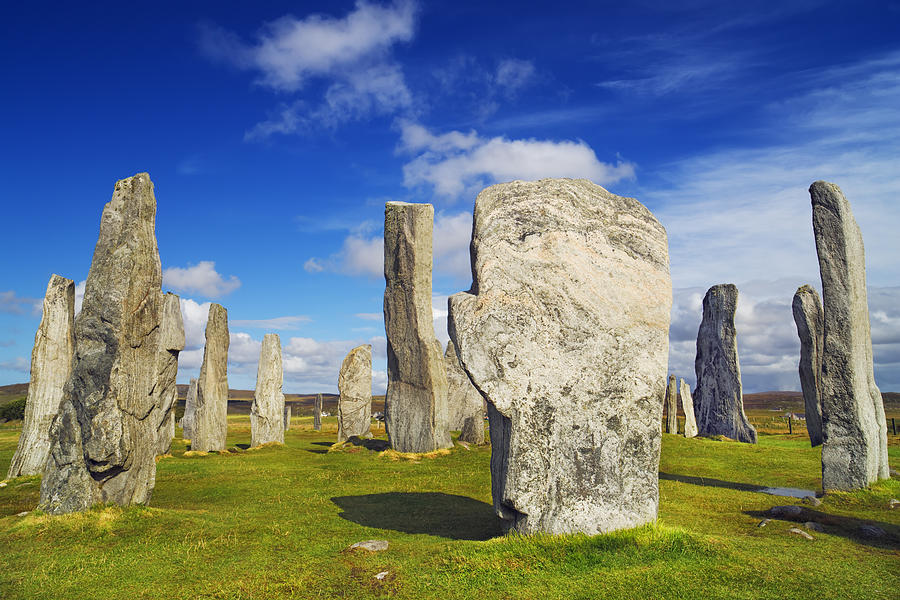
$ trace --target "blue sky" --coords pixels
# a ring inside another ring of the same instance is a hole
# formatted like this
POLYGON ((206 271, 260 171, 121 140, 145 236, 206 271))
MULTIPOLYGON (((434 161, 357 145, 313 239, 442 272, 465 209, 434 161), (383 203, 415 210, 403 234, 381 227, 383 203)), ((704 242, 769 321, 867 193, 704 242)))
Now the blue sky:
POLYGON ((446 297, 470 285, 467 255, 474 195, 492 182, 553 176, 586 177, 620 195, 637 197, 668 228, 674 293, 669 369, 691 382, 701 296, 713 283, 734 282, 741 292, 737 325, 745 391, 798 388, 798 342, 790 311, 791 294, 803 283, 819 284, 807 187, 816 179, 832 180, 846 191, 865 237, 877 382, 884 391, 900 391, 900 242, 900 3, 896 2, 693 2, 394 2, 114 3, 9 5, 0 20, 0 58, 4 91, 0 96, 0 191, 5 225, 0 243, 0 384, 27 382, 31 347, 50 273, 84 282, 103 210, 116 180, 147 170, 157 186, 157 232, 166 289, 180 294, 189 342, 180 364, 179 383, 199 372, 207 302, 220 302, 228 309, 232 335, 230 387, 253 388, 261 336, 270 330, 282 335, 286 392, 335 392, 339 364, 350 347, 374 344, 374 389, 381 393, 386 382, 382 309, 382 207, 388 199, 433 203, 436 209, 434 298, 436 333, 446 342, 446 297))

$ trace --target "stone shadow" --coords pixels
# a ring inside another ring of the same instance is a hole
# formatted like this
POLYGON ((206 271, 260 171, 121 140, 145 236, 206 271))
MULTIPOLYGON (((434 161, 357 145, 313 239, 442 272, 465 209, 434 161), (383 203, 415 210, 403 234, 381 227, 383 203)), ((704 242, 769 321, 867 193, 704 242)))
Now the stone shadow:
POLYGON ((884 522, 830 514, 802 506, 798 513, 793 515, 783 514, 774 515, 769 511, 744 511, 744 514, 761 519, 769 519, 802 524, 810 522, 818 523, 822 531, 808 530, 811 535, 836 535, 850 539, 860 544, 885 549, 900 550, 900 526, 884 522), (880 531, 872 531, 873 527, 880 531))
POLYGON ((682 475, 659 472, 659 479, 709 487, 716 487, 741 491, 766 493, 771 495, 800 498, 807 496, 814 496, 819 495, 813 490, 807 490, 796 488, 762 486, 763 485, 726 481, 712 478, 682 475))
POLYGON ((360 446, 370 450, 381 452, 389 449, 390 445, 387 440, 379 439, 361 438, 357 436, 351 436, 344 444, 350 444, 354 446, 360 446))
POLYGON ((407 493, 403 491, 355 496, 334 497, 330 500, 343 511, 338 516, 346 520, 368 527, 390 530, 413 534, 427 534, 451 539, 483 541, 503 534, 499 521, 494 512, 492 505, 467 497, 435 492, 407 493))

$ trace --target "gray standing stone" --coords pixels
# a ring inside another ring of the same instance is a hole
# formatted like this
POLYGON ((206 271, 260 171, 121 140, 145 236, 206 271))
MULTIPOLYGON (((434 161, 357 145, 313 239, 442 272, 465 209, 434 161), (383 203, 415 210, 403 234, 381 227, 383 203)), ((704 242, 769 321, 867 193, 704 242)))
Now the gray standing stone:
POLYGON ((198 388, 198 380, 192 377, 190 380, 185 402, 185 411, 182 420, 182 427, 183 429, 182 436, 184 440, 191 440, 193 435, 193 424, 195 420, 197 392, 198 388))
POLYGON ((258 368, 256 387, 250 415, 251 427, 251 447, 272 442, 284 443, 285 423, 284 419, 286 406, 284 401, 283 386, 282 352, 280 338, 277 334, 265 334, 262 342, 258 368))
POLYGON ((586 180, 551 179, 534 182, 519 181, 487 187, 475 201, 472 253, 473 285, 469 292, 456 294, 449 299, 449 331, 465 371, 487 401, 492 449, 491 466, 493 504, 505 527, 523 533, 601 533, 655 521, 658 507, 658 470, 661 435, 659 421, 668 354, 668 337, 672 292, 665 230, 649 211, 635 199, 617 196, 586 180))
POLYGON ((849 203, 837 185, 818 180, 810 186, 814 232, 822 282, 824 323, 821 381, 821 399, 823 424, 822 483, 825 490, 848 490, 862 488, 877 480, 890 477, 887 450, 887 431, 882 396, 874 381, 872 349, 867 300, 864 247, 861 232, 854 218, 849 203))
POLYGON ((322 412, 323 412, 322 394, 316 394, 315 402, 314 407, 314 412, 313 427, 315 431, 321 431, 322 426, 321 421, 322 412))
POLYGON ((734 321, 739 290, 732 284, 721 284, 709 288, 703 301, 703 315, 697 338, 695 366, 697 386, 693 400, 700 435, 707 436, 722 435, 741 442, 757 443, 757 433, 746 417, 743 406, 741 376, 738 355, 736 331, 734 321))
POLYGON ((227 310, 220 305, 214 303, 210 305, 208 321, 206 325, 204 355, 198 385, 194 419, 192 425, 192 450, 205 452, 224 450, 226 446, 228 385, 227 378, 227 359, 230 342, 227 320, 227 310))
POLYGON ((75 322, 75 355, 58 414, 51 427, 51 448, 41 487, 40 508, 53 514, 83 510, 97 503, 148 503, 155 483, 158 411, 158 396, 153 392, 159 381, 156 358, 160 343, 160 321, 163 298, 161 291, 161 269, 155 234, 156 202, 149 174, 142 173, 116 183, 111 201, 104 207, 98 239, 86 283, 82 309, 75 322))
POLYGON ((690 388, 682 378, 680 381, 680 394, 682 407, 685 414, 685 418, 684 437, 689 438, 697 436, 698 432, 697 424, 694 411, 694 405, 690 388))
POLYGON ((49 280, 43 304, 42 318, 36 333, 31 358, 31 376, 28 390, 22 431, 8 471, 8 478, 42 474, 49 454, 51 422, 58 412, 63 395, 63 389, 68 379, 75 348, 74 327, 74 281, 53 274, 49 280))
POLYGON ((384 310, 387 345, 388 382, 385 403, 385 424, 391 447, 402 452, 427 452, 452 446, 448 427, 447 382, 442 359, 442 349, 434 334, 432 303, 432 258, 433 206, 429 204, 413 204, 401 202, 387 202, 385 209, 384 258, 385 287, 384 310))
POLYGON ((822 308, 818 293, 810 285, 804 285, 797 290, 792 300, 792 310, 801 346, 800 352, 799 373, 804 400, 806 424, 812 447, 822 445, 822 420, 820 378, 822 359, 824 325, 822 308))
POLYGON ((677 434, 678 430, 677 419, 677 394, 676 379, 675 375, 669 375, 668 382, 665 393, 666 423, 666 433, 677 434))
POLYGON ((286 404, 284 407, 283 416, 283 431, 289 431, 291 426, 292 411, 292 407, 286 404))
POLYGON ((365 437, 371 437, 371 408, 372 364, 371 345, 361 345, 351 350, 343 361, 339 374, 338 387, 340 395, 338 406, 338 442, 344 442, 352 436, 365 437))
POLYGON ((160 330, 160 336, 157 360, 158 384, 154 392, 158 397, 157 403, 159 407, 157 430, 157 455, 163 455, 169 453, 174 435, 175 408, 177 399, 177 388, 176 383, 179 352, 185 347, 185 335, 179 297, 170 293, 164 294, 160 330))
POLYGON ((447 343, 444 359, 448 383, 449 430, 461 431, 459 440, 469 443, 484 444, 483 409, 484 401, 480 393, 472 383, 460 364, 455 346, 452 340, 447 343))

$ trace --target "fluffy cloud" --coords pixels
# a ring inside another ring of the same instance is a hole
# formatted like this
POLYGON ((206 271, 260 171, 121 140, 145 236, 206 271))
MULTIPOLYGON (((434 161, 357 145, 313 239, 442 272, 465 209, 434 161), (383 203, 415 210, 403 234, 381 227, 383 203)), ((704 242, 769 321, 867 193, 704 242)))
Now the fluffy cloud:
POLYGON ((163 286, 184 293, 194 293, 211 298, 215 298, 227 295, 239 288, 241 284, 240 280, 234 275, 225 278, 215 270, 215 261, 202 261, 197 264, 184 267, 171 267, 163 270, 163 286))
POLYGON ((231 321, 230 325, 237 327, 243 327, 263 329, 279 331, 284 330, 297 330, 302 323, 312 321, 308 316, 297 315, 295 316, 288 316, 265 319, 240 319, 231 321))
POLYGON ((24 314, 28 312, 40 314, 42 310, 42 301, 38 299, 18 297, 15 291, 8 291, 0 292, 0 313, 19 314, 24 314))
POLYGON ((23 357, 16 357, 12 359, 4 361, 0 361, 0 370, 5 370, 26 373, 26 374, 30 372, 30 364, 28 360, 23 357))
POLYGON ((80 313, 82 307, 86 284, 86 280, 82 280, 76 284, 75 289, 75 313, 76 315, 80 313))
POLYGON ((501 61, 498 65, 496 73, 496 83, 509 93, 514 93, 528 85, 535 77, 535 66, 529 61, 517 59, 506 59, 501 61))

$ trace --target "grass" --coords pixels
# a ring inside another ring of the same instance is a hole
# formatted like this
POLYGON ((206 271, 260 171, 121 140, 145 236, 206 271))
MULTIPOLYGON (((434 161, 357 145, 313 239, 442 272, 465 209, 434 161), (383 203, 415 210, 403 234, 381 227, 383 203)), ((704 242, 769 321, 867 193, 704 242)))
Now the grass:
MULTIPOLYGON (((39 477, 18 478, 0 490, 0 598, 151 599, 396 598, 742 598, 896 598, 900 583, 900 510, 888 510, 888 500, 900 496, 900 480, 883 481, 863 492, 828 495, 815 511, 831 518, 828 530, 809 541, 787 533, 796 523, 774 520, 763 528, 756 527, 769 507, 799 502, 746 490, 749 484, 817 489, 820 451, 789 435, 761 435, 758 446, 664 435, 660 471, 660 518, 655 524, 602 536, 502 536, 490 503, 489 447, 457 448, 428 456, 398 456, 370 445, 345 444, 334 448, 336 422, 326 418, 324 432, 311 431, 311 417, 296 418, 284 444, 246 452, 250 434, 248 416, 229 416, 229 453, 191 456, 179 438, 170 457, 158 462, 157 482, 151 507, 100 507, 85 513, 53 517, 31 511, 39 496, 39 477), (385 552, 348 551, 350 544, 367 539, 386 539, 391 545, 385 552), (858 525, 873 522, 889 533, 879 541, 860 536, 858 525)), ((7 470, 19 434, 16 425, 0 425, 0 470, 7 470)), ((900 446, 890 446, 892 464, 898 464, 900 446)))

